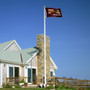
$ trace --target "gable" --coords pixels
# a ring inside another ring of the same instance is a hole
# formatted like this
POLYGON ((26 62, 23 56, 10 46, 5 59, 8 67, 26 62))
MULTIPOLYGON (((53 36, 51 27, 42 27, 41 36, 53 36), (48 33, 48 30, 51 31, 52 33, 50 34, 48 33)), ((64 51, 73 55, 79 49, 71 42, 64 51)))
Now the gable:
POLYGON ((9 41, 3 43, 0 43, 0 50, 2 50, 12 42, 13 40, 9 41))
POLYGON ((11 51, 17 51, 21 50, 21 49, 15 40, 13 41, 9 44, 9 45, 4 48, 4 50, 11 51))
POLYGON ((15 43, 13 43, 5 50, 10 51, 18 51, 19 50, 15 43))
POLYGON ((50 68, 53 69, 57 70, 57 66, 56 65, 50 56, 50 68))

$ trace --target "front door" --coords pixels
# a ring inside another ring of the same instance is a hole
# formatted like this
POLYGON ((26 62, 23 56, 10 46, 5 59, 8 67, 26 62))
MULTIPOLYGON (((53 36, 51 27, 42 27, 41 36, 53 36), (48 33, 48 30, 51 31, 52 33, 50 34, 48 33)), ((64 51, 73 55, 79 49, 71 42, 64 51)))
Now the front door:
POLYGON ((31 70, 31 69, 28 69, 28 82, 31 83, 31 78, 32 78, 32 83, 35 84, 36 81, 36 69, 33 69, 31 70), (31 72, 32 71, 32 73, 31 72), (31 75, 32 74, 32 75, 31 75), (32 77, 31 77, 32 76, 32 77))
POLYGON ((28 69, 28 82, 31 83, 31 69, 28 69))
POLYGON ((36 82, 36 69, 34 69, 32 70, 33 74, 33 78, 32 76, 33 80, 33 84, 37 83, 36 82))
POLYGON ((15 67, 15 77, 19 77, 19 67, 15 67))
POLYGON ((19 67, 15 67, 15 84, 18 84, 19 82, 19 67))

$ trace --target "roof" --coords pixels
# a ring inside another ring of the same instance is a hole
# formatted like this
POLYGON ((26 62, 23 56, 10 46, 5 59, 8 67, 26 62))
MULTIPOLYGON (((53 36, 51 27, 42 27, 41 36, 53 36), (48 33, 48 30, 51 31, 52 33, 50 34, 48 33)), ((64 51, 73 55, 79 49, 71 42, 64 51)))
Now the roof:
POLYGON ((15 42, 18 48, 19 46, 17 44, 15 40, 13 40, 0 44, 0 61, 4 61, 11 62, 16 63, 14 62, 21 63, 21 59, 20 54, 22 54, 23 61, 24 65, 34 54, 39 52, 39 50, 35 47, 22 50, 14 51, 8 51, 4 49, 9 45, 14 42, 14 44, 15 42))
MULTIPOLYGON (((35 56, 36 56, 39 51, 40 50, 35 47, 26 49, 24 49, 22 50, 15 40, 13 40, 3 43, 0 44, 0 61, 2 62, 11 63, 18 64, 22 64, 21 60, 21 56, 19 55, 22 55, 23 63, 24 64, 28 64, 28 60, 29 61, 35 56), (13 44, 15 44, 18 49, 17 51, 8 51, 8 48, 13 44)), ((54 62, 50 56, 50 59, 55 68, 56 70, 57 68, 57 67, 55 63, 54 62)))
POLYGON ((0 44, 0 50, 2 50, 8 45, 15 40, 12 40, 7 42, 1 43, 0 44))

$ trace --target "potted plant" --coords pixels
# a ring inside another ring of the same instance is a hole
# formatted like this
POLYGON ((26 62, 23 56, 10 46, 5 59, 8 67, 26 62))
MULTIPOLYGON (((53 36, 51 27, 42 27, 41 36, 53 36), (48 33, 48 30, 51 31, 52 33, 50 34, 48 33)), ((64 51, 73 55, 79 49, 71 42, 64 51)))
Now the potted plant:
POLYGON ((21 80, 19 83, 20 86, 24 85, 25 81, 24 83, 24 80, 21 80))
POLYGON ((24 85, 27 86, 27 82, 24 82, 24 85))

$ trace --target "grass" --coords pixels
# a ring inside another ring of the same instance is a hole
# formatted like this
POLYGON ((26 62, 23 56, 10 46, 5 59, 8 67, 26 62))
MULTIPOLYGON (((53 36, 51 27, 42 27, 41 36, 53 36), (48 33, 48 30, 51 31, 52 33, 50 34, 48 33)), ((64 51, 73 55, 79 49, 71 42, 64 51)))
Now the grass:
POLYGON ((39 88, 0 88, 0 90, 49 90, 51 89, 39 88))
MULTIPOLYGON (((51 90, 51 89, 39 88, 0 88, 0 90, 51 90)), ((73 90, 71 89, 55 89, 58 90, 73 90)))
MULTIPOLYGON (((50 90, 52 89, 40 88, 0 88, 0 90, 50 90)), ((57 90, 79 90, 77 89, 54 89, 57 90)), ((80 90, 85 90, 85 89, 79 89, 80 90)), ((88 89, 86 89, 87 90, 90 90, 90 88, 88 89)))

